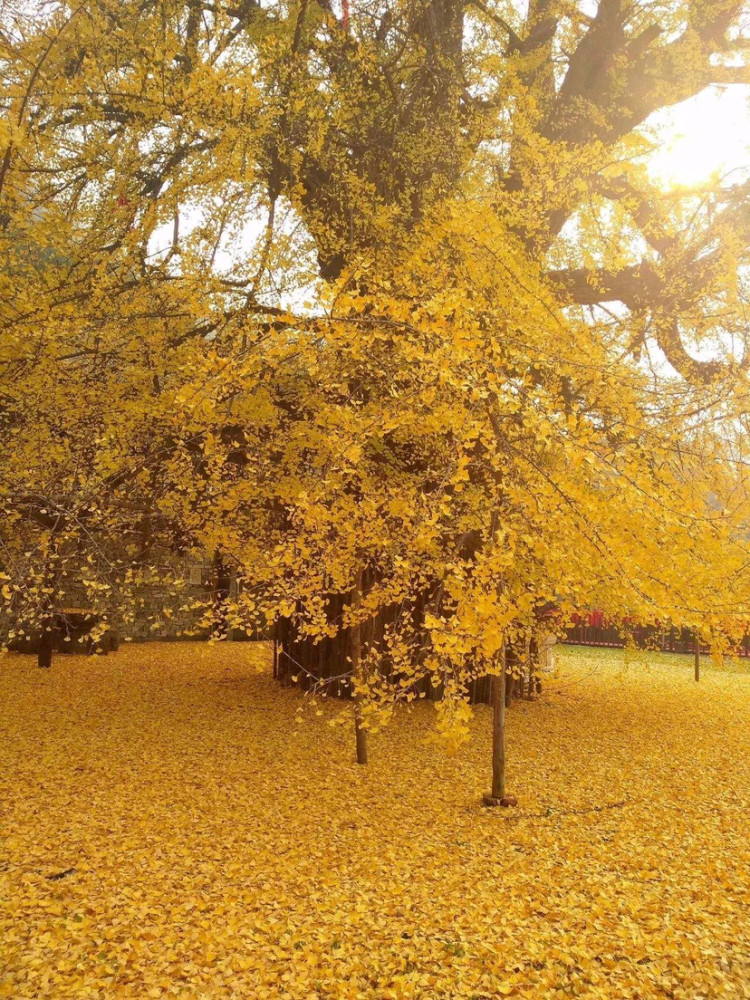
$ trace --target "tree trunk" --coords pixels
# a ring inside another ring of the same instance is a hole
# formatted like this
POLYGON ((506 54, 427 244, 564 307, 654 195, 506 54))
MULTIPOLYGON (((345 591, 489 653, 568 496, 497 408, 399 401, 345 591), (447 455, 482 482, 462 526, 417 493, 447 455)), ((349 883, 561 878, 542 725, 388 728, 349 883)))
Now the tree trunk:
POLYGON ((496 799, 503 799, 505 795, 505 702, 506 668, 505 645, 504 643, 500 653, 500 673, 492 676, 491 688, 492 692, 493 729, 492 756, 492 783, 491 796, 496 799))
POLYGON ((53 639, 54 635, 53 626, 53 620, 49 618, 43 621, 41 634, 38 649, 38 666, 41 668, 51 668, 53 649, 53 639))
POLYGON ((525 656, 524 687, 523 696, 528 700, 532 700, 533 696, 533 677, 532 654, 531 634, 530 631, 526 634, 525 641, 525 656))
POLYGON ((697 683, 700 679, 700 645, 698 633, 696 631, 695 636, 694 663, 694 679, 697 683))
MULTIPOLYGON (((514 691, 515 679, 513 675, 507 676, 507 672, 504 671, 503 693, 504 707, 510 707, 514 691)), ((494 692, 491 700, 494 705, 494 692)))
MULTIPOLYGON (((354 698, 354 706, 356 753, 357 764, 366 765, 368 761, 367 732, 363 727, 363 697, 361 692, 355 689, 354 698)), ((350 635, 351 651, 352 677, 355 682, 359 682, 363 679, 362 670, 362 655, 361 624, 358 620, 352 626, 350 635)), ((355 612, 361 607, 362 571, 360 570, 356 577, 351 599, 351 607, 355 612)))
MULTIPOLYGON (((333 636, 327 636, 317 641, 301 636, 293 619, 280 619, 277 628, 276 680, 283 685, 295 684, 302 690, 310 690, 321 680, 342 677, 341 681, 332 682, 326 686, 329 697, 350 697, 353 691, 344 678, 351 673, 353 628, 341 629, 333 636)), ((431 608, 431 596, 427 591, 405 607, 402 601, 370 613, 365 631, 359 640, 367 653, 369 668, 388 673, 391 667, 383 638, 389 626, 409 613, 416 632, 424 631, 425 612, 431 608)), ((326 613, 329 621, 338 622, 352 600, 352 591, 346 591, 342 594, 326 594, 326 613)), ((469 684, 470 704, 491 704, 491 676, 487 675, 469 684)), ((415 693, 424 694, 429 700, 436 701, 442 697, 442 685, 431 683, 429 677, 422 677, 414 686, 415 693)), ((370 571, 364 571, 362 579, 361 593, 368 591, 370 571)), ((511 693, 511 682, 506 685, 507 694, 511 693)))
POLYGON ((221 550, 217 548, 214 553, 213 559, 214 593, 213 597, 214 613, 214 621, 213 630, 215 635, 221 638, 228 637, 227 605, 231 589, 231 571, 224 561, 221 550))

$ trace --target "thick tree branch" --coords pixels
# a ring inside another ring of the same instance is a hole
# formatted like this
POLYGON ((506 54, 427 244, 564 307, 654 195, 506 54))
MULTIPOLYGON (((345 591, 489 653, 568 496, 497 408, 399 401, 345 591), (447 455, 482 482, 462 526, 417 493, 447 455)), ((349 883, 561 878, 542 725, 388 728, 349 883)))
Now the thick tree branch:
POLYGON ((620 301, 631 307, 649 297, 658 294, 661 285, 649 262, 642 263, 615 270, 604 268, 576 268, 558 269, 548 272, 546 277, 563 301, 583 305, 594 305, 605 302, 620 301))
POLYGON ((652 248, 663 254, 677 245, 677 237, 667 231, 666 221, 646 192, 636 188, 623 177, 609 178, 603 177, 595 179, 594 186, 596 191, 609 200, 621 203, 638 226, 644 238, 652 248))

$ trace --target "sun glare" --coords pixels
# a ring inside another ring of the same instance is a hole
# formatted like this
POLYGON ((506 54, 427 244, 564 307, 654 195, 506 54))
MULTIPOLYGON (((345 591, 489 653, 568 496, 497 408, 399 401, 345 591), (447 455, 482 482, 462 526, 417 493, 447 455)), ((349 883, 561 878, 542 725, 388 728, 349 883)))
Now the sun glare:
POLYGON ((721 91, 713 90, 707 91, 663 113, 657 124, 660 129, 661 144, 652 156, 650 170, 652 176, 666 186, 695 186, 731 173, 741 174, 750 170, 750 88, 743 85, 732 85, 721 91))

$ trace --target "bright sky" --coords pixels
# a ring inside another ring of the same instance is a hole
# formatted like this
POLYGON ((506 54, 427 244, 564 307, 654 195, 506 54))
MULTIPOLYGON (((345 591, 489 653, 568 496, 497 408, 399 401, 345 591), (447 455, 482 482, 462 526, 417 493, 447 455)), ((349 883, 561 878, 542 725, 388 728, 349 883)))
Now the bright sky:
POLYGON ((661 114, 658 121, 663 124, 663 145, 654 155, 651 165, 651 174, 665 184, 691 186, 709 179, 715 174, 723 175, 732 170, 728 183, 738 183, 750 170, 750 87, 743 85, 731 85, 721 90, 713 88, 661 114))

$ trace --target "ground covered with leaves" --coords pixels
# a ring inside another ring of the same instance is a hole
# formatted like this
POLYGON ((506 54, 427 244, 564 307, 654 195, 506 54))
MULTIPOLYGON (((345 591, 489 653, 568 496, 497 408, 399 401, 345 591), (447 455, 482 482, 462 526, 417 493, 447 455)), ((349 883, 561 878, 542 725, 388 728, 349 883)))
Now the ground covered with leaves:
POLYGON ((520 798, 516 810, 483 810, 478 799, 488 784, 490 709, 476 709, 472 741, 451 757, 429 739, 435 709, 422 703, 371 740, 371 765, 355 766, 350 728, 327 725, 341 706, 328 704, 296 723, 300 695, 276 687, 268 672, 268 649, 259 645, 150 644, 101 658, 58 657, 51 671, 39 671, 30 657, 8 656, 0 662, 0 995, 20 1000, 79 998, 281 998, 285 1000, 522 997, 686 998, 750 997, 750 675, 708 669, 696 686, 688 656, 623 665, 623 654, 569 649, 539 702, 515 704, 508 718, 509 789, 520 798))

